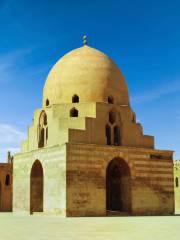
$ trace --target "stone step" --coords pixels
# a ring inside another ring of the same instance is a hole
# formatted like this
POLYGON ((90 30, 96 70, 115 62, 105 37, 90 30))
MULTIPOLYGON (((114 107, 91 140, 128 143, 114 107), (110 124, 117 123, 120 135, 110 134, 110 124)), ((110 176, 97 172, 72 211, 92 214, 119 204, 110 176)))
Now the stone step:
POLYGON ((107 216, 129 216, 129 213, 124 211, 113 211, 107 210, 107 216))

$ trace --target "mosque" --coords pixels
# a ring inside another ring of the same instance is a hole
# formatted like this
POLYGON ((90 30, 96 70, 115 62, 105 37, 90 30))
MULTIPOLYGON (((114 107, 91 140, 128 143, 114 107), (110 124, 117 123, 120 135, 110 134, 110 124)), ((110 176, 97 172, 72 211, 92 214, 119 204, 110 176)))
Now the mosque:
POLYGON ((37 212, 65 216, 105 216, 113 213, 135 215, 165 215, 174 213, 174 190, 173 167, 173 152, 168 150, 158 150, 154 148, 154 136, 144 135, 142 125, 136 121, 136 116, 130 105, 127 84, 118 66, 106 54, 88 46, 86 38, 84 38, 84 45, 64 55, 52 68, 44 85, 42 108, 35 110, 32 124, 28 129, 27 139, 21 143, 21 152, 14 155, 13 164, 13 195, 12 208, 14 213, 24 213, 32 214, 37 212))

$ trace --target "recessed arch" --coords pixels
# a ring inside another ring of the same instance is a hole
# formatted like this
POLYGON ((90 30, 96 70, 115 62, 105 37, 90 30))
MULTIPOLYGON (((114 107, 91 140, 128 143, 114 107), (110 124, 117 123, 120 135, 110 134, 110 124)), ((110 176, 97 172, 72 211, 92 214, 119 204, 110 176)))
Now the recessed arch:
POLYGON ((38 147, 40 148, 44 147, 47 143, 48 137, 47 128, 48 130, 47 124, 48 126, 48 121, 46 112, 43 110, 40 114, 39 118, 38 133, 38 147))
POLYGON ((36 160, 32 166, 31 170, 30 179, 30 213, 37 212, 43 212, 43 195, 44 183, 43 168, 41 162, 38 160, 36 160))
POLYGON ((46 99, 46 106, 50 106, 48 105, 50 104, 49 99, 46 99))
POLYGON ((106 172, 106 209, 109 211, 121 211, 130 212, 131 210, 131 175, 130 170, 128 165, 123 159, 119 158, 113 158, 115 159, 111 160, 107 167, 106 172))
POLYGON ((73 95, 72 99, 72 103, 78 103, 79 101, 79 96, 75 94, 76 95, 73 95))
POLYGON ((72 108, 70 111, 70 117, 78 117, 78 110, 76 108, 72 108))

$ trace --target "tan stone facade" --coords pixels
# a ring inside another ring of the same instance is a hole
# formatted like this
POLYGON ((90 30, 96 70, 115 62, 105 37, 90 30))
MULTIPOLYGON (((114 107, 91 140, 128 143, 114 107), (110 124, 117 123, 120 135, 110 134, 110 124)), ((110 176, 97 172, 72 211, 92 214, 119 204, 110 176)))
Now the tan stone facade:
POLYGON ((12 164, 10 163, 0 163, 0 212, 8 212, 12 211, 12 188, 13 184, 12 173, 12 164))
POLYGON ((68 144, 67 149, 67 216, 105 216, 107 212, 107 182, 107 172, 108 166, 113 159, 117 159, 127 164, 130 170, 130 178, 129 184, 130 190, 129 199, 124 200, 130 202, 130 206, 121 209, 121 211, 129 212, 130 214, 139 215, 164 214, 172 214, 174 211, 174 195, 173 186, 172 163, 172 151, 162 151, 139 148, 108 146, 104 146, 81 144, 68 144))
POLYGON ((102 53, 92 48, 85 46, 69 53, 59 60, 48 75, 43 94, 43 107, 35 111, 32 125, 28 128, 28 137, 26 141, 22 142, 21 153, 15 155, 13 165, 13 211, 17 213, 26 213, 43 212, 47 214, 57 214, 63 216, 104 216, 113 212, 125 213, 134 215, 173 214, 174 210, 173 163, 173 151, 154 150, 154 137, 143 134, 143 127, 136 120, 136 116, 130 106, 126 82, 121 72, 112 60, 102 53))
POLYGON ((174 185, 175 201, 175 208, 178 213, 180 210, 180 160, 176 160, 175 162, 174 160, 174 185))

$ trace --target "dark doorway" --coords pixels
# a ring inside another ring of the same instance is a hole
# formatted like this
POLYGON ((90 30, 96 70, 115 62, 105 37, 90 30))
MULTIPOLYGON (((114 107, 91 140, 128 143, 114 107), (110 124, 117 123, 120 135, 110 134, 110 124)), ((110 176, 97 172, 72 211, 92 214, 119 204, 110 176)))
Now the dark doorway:
POLYGON ((39 160, 36 160, 33 165, 31 170, 30 183, 30 211, 31 213, 36 212, 43 212, 43 169, 41 164, 39 160))
POLYGON ((106 210, 111 211, 130 212, 131 206, 131 192, 130 183, 131 185, 130 178, 130 171, 128 166, 126 162, 122 159, 116 158, 111 161, 108 166, 106 172, 106 210))

